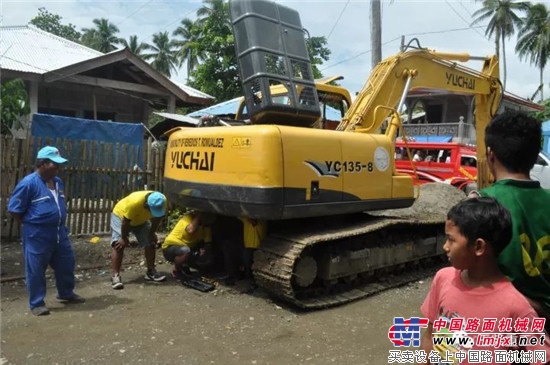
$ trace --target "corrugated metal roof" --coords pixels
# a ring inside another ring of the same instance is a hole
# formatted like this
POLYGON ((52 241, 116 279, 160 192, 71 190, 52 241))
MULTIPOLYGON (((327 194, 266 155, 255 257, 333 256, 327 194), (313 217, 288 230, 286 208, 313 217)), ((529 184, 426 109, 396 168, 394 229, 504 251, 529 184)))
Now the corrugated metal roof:
MULTIPOLYGON (((42 74, 105 55, 103 53, 44 31, 31 25, 23 26, 6 26, 0 27, 0 68, 15 71, 42 74)), ((214 99, 214 97, 186 85, 169 80, 192 97, 214 99)))
POLYGON ((240 101, 242 97, 238 97, 200 110, 191 113, 186 115, 193 117, 199 117, 211 115, 221 115, 236 114, 240 101))
MULTIPOLYGON (((199 117, 211 115, 227 115, 236 114, 242 97, 238 97, 233 99, 232 99, 191 113, 187 114, 187 116, 194 117, 199 117)), ((339 111, 327 105, 326 108, 326 118, 330 120, 336 121, 340 121, 342 119, 341 115, 339 111)))
POLYGON ((24 26, 14 26, 0 27, 0 34, 2 54, 0 58, 0 67, 3 69, 41 74, 93 58, 103 55, 103 53, 84 46, 41 30, 31 25, 24 26))
POLYGON ((167 119, 170 119, 186 123, 194 125, 198 125, 199 121, 199 119, 187 116, 188 115, 183 115, 179 114, 162 112, 155 112, 153 113, 167 119))
POLYGON ((179 87, 191 96, 196 97, 204 98, 215 99, 215 97, 205 93, 186 85, 176 81, 170 80, 173 83, 179 87))

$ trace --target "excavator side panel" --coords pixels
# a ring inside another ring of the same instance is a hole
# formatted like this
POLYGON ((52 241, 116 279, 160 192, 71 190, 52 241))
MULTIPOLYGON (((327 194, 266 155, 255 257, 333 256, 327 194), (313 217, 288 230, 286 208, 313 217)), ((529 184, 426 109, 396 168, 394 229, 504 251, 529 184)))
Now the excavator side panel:
POLYGON ((398 184, 394 186, 393 149, 390 139, 383 135, 370 135, 272 125, 255 125, 235 127, 214 127, 182 130, 174 133, 169 138, 165 171, 166 190, 169 197, 182 205, 225 215, 242 216, 272 220, 342 214, 372 210, 407 207, 413 203, 412 179, 407 176, 395 176, 398 184))
POLYGON ((283 184, 283 164, 279 129, 275 126, 248 126, 244 127, 214 127, 190 129, 182 129, 171 134, 167 146, 165 169, 165 189, 168 199, 184 206, 220 214, 237 216, 246 215, 272 219, 281 216, 284 193, 283 184))

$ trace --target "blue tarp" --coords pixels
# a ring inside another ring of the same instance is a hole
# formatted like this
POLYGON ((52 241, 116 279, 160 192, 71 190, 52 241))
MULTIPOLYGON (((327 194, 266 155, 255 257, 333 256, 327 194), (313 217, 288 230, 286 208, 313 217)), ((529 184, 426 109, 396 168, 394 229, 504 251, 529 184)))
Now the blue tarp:
MULTIPOLYGON (((76 169, 69 178, 77 179, 80 183, 72 185, 72 191, 69 191, 70 196, 81 197, 89 197, 100 196, 100 183, 113 185, 118 188, 129 184, 130 178, 127 172, 133 169, 142 169, 143 165, 144 126, 140 123, 124 123, 100 121, 36 113, 33 117, 31 131, 33 137, 42 139, 40 147, 36 143, 33 147, 33 156, 45 143, 44 138, 51 138, 53 145, 57 138, 64 140, 63 144, 57 146, 62 156, 69 160, 68 166, 75 167, 87 167, 91 169, 104 168, 110 169, 106 172, 100 173, 88 172, 76 169), (82 140, 99 142, 86 144, 86 152, 82 148, 82 140), (111 149, 101 148, 106 144, 114 144, 111 149), (92 161, 83 159, 84 155, 93 157, 92 161), (121 148, 114 146, 115 143, 128 146, 121 148), (94 166, 89 165, 93 162, 94 166)), ((136 179, 140 180, 136 175, 136 179)))
POLYGON ((542 148, 545 153, 550 154, 550 120, 547 121, 542 123, 543 144, 542 148))
POLYGON ((108 122, 44 114, 34 114, 31 129, 31 134, 35 137, 65 138, 76 140, 96 140, 111 143, 121 143, 142 146, 143 142, 144 129, 142 123, 128 123, 108 122))
POLYGON ((409 137, 411 141, 420 142, 425 142, 442 143, 451 142, 453 137, 449 135, 432 136, 420 135, 417 135, 413 136, 407 136, 409 137))

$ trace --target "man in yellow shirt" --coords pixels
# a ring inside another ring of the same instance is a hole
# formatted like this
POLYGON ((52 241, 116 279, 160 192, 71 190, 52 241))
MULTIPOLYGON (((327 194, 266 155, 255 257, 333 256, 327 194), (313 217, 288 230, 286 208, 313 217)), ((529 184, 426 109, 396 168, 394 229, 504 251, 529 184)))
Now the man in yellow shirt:
POLYGON ((241 217, 239 218, 243 223, 243 233, 244 255, 243 260, 244 262, 245 276, 249 281, 249 286, 246 290, 247 292, 251 292, 255 290, 257 286, 254 280, 252 272, 253 258, 255 250, 259 247, 261 242, 266 234, 266 221, 258 220, 246 217, 241 217))
POLYGON ((173 276, 178 280, 182 281, 190 278, 189 262, 192 251, 199 249, 201 244, 205 243, 205 250, 200 253, 204 257, 212 241, 212 235, 210 225, 212 222, 213 218, 210 214, 189 212, 183 215, 167 237, 162 245, 163 254, 166 260, 174 263, 173 276))
POLYGON ((111 282, 112 288, 116 290, 123 289, 124 286, 121 279, 120 272, 125 247, 129 246, 129 234, 133 232, 140 246, 144 248, 144 253, 146 261, 147 271, 145 275, 145 280, 157 282, 164 281, 166 276, 159 274, 155 268, 155 255, 157 240, 156 232, 165 214, 166 208, 166 198, 162 193, 155 191, 137 191, 120 200, 115 206, 111 215, 111 229, 112 235, 111 242, 112 250, 111 257, 113 274, 111 282))

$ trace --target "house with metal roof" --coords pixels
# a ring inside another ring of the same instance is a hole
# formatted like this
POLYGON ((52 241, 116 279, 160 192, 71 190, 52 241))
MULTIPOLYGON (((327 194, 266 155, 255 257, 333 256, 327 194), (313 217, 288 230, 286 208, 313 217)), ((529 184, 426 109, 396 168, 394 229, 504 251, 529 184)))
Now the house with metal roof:
POLYGON ((214 98, 193 88, 172 81, 127 49, 121 49, 105 54, 79 44, 41 30, 30 25, 0 27, 0 36, 2 40, 2 53, 0 57, 1 83, 20 77, 25 82, 29 96, 31 112, 29 119, 35 113, 42 113, 81 118, 122 122, 147 122, 151 111, 163 109, 173 113, 177 107, 196 105, 210 105, 214 98))

